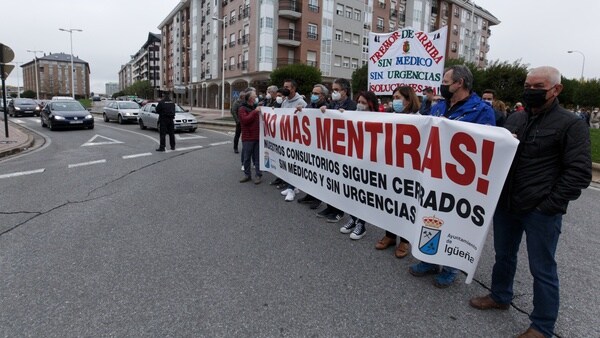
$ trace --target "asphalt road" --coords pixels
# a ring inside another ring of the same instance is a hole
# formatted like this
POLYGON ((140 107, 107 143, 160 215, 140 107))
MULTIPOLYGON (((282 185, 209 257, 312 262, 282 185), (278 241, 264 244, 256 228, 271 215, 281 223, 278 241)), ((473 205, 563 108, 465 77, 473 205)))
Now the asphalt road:
MULTIPOLYGON (((39 126, 39 120, 23 118, 22 125, 41 133, 48 140, 42 148, 0 162, 0 337, 34 336, 65 337, 76 336, 351 337, 511 337, 526 329, 531 308, 532 283, 523 248, 515 286, 517 296, 510 310, 482 312, 468 307, 468 298, 488 292, 494 252, 489 238, 473 284, 464 284, 464 277, 450 289, 436 290, 430 277, 414 278, 406 270, 415 259, 396 260, 391 250, 375 251, 374 245, 384 232, 369 224, 366 237, 356 242, 339 233, 340 224, 329 224, 315 217, 313 211, 295 202, 288 203, 268 181, 273 177, 266 174, 264 184, 241 183, 239 156, 232 153, 231 135, 200 129, 195 133, 179 135, 177 151, 157 154, 158 132, 141 130, 136 126, 96 121, 96 129, 51 132, 39 126)), ((572 203, 563 223, 563 231, 557 254, 561 279, 561 308, 556 333, 560 337, 600 337, 599 298, 594 286, 599 279, 599 252, 600 232, 598 228, 600 189, 589 187, 578 201, 572 203)))

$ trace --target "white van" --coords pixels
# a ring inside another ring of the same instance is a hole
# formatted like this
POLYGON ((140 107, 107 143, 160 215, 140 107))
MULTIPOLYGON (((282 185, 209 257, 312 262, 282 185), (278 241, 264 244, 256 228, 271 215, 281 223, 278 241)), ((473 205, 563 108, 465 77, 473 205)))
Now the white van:
POLYGON ((75 100, 72 97, 68 96, 69 97, 65 96, 56 96, 52 97, 53 102, 55 100, 75 100))

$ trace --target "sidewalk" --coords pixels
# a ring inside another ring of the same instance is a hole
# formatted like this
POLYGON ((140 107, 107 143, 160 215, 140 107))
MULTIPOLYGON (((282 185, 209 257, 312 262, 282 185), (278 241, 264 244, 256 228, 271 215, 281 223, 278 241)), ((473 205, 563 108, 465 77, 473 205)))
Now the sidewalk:
MULTIPOLYGON (((210 109, 206 108, 192 107, 190 111, 192 114, 198 118, 198 122, 200 125, 215 126, 228 129, 231 128, 232 132, 235 128, 235 123, 232 118, 229 110, 225 109, 223 112, 219 109, 210 109)), ((187 107, 183 106, 184 109, 190 109, 187 107)))
POLYGON ((2 158, 14 154, 18 153, 29 148, 33 145, 34 141, 33 134, 29 131, 19 126, 15 123, 8 121, 8 128, 9 138, 6 137, 4 121, 3 119, 0 119, 0 125, 1 129, 0 136, 0 158, 2 158))

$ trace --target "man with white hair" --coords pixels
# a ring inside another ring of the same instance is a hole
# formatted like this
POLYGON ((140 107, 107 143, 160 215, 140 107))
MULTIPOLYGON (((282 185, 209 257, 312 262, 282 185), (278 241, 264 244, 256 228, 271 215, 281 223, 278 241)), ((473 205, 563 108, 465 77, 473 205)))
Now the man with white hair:
POLYGON ((495 309, 508 310, 513 298, 513 283, 517 266, 517 255, 522 237, 525 232, 530 271, 533 277, 533 310, 529 317, 532 325, 519 337, 549 337, 553 335, 559 308, 559 283, 555 255, 562 224, 562 215, 566 213, 569 201, 576 200, 591 181, 591 161, 589 132, 585 122, 560 106, 557 98, 562 89, 560 72, 555 68, 546 66, 532 69, 526 77, 523 96, 526 110, 510 114, 504 126, 521 141, 507 178, 493 219, 495 262, 492 273, 491 293, 485 296, 472 298, 469 305, 480 310, 495 309))

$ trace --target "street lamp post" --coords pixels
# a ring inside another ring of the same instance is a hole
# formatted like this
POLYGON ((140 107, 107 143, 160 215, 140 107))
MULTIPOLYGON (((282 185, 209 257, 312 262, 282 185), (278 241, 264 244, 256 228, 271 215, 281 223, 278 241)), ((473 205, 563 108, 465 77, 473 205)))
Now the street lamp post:
POLYGON ((35 71, 34 73, 35 77, 36 95, 36 99, 39 100, 39 87, 38 74, 37 57, 37 53, 43 53, 43 51, 37 50, 27 50, 27 52, 35 53, 34 54, 34 63, 35 71))
POLYGON ((18 66, 24 62, 20 62, 16 61, 14 63, 16 64, 17 68, 16 72, 17 76, 17 93, 19 99, 20 97, 20 82, 19 69, 20 67, 18 66))
POLYGON ((223 56, 222 63, 222 81, 221 88, 222 86, 221 97, 221 117, 224 117, 225 87, 225 40, 226 36, 225 29, 225 21, 224 19, 220 19, 216 17, 212 17, 213 20, 220 21, 222 24, 223 39, 222 40, 222 58, 223 56))
POLYGON ((583 59, 582 63, 581 76, 581 82, 585 81, 584 80, 584 74, 585 60, 585 56, 583 52, 576 50, 569 50, 568 53, 577 53, 581 54, 583 59))
POLYGON ((71 90, 73 99, 75 99, 74 82, 74 77, 75 71, 74 66, 73 55, 73 51, 72 34, 74 31, 78 32, 82 32, 82 30, 80 29, 76 29, 72 28, 68 29, 59 28, 60 31, 68 32, 70 35, 70 40, 71 60, 71 86, 71 90))

